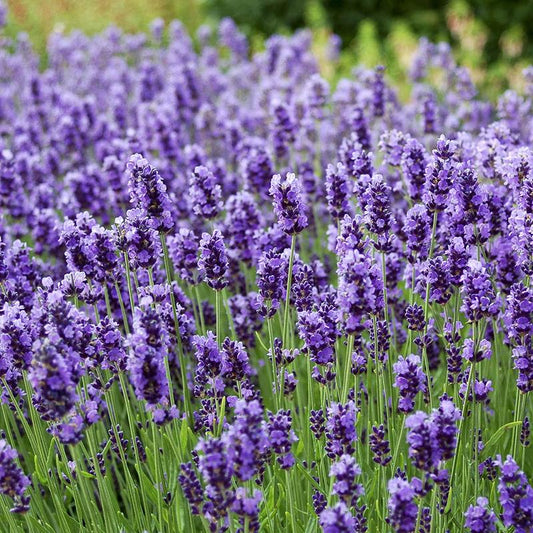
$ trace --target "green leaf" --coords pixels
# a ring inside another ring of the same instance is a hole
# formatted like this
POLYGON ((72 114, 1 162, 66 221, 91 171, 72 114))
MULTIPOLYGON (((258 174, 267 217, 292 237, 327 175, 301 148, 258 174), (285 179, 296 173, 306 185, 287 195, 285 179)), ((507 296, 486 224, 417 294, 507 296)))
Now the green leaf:
POLYGON ((80 473, 82 477, 84 477, 88 479, 96 479, 96 476, 86 471, 80 470, 79 473, 80 473))
POLYGON ((29 523, 30 522, 32 526, 31 531, 37 533, 57 533, 55 529, 51 526, 47 524, 42 523, 32 516, 31 515, 27 515, 27 519, 29 523))
POLYGON ((302 439, 301 438, 298 442, 295 453, 296 456, 299 456, 303 450, 304 448, 304 444, 302 439))
POLYGON ((503 425, 497 430, 485 444, 485 449, 489 448, 492 445, 499 441, 506 431, 518 426, 522 426, 522 421, 514 421, 503 425))
POLYGON ((222 399, 219 412, 219 422, 217 430, 217 436, 221 435, 224 422, 225 413, 226 401, 226 397, 224 396, 223 395, 222 399))
POLYGON ((160 495, 144 471, 139 469, 140 483, 141 483, 145 493, 152 502, 157 505, 160 495))
POLYGON ((47 468, 51 468, 53 465, 53 460, 55 455, 55 443, 54 439, 51 439, 48 451, 46 463, 47 468))
POLYGON ((187 433, 188 425, 188 420, 184 419, 181 426, 180 433, 180 444, 182 455, 183 456, 187 451, 187 443, 188 431, 187 433))
POLYGON ((34 460, 35 472, 39 481, 43 486, 47 486, 48 484, 48 480, 46 475, 43 471, 40 466, 40 462, 37 456, 38 455, 34 455, 34 460))
POLYGON ((325 492, 315 480, 307 471, 302 465, 299 461, 296 464, 297 468, 300 472, 304 474, 304 475, 312 485, 315 489, 323 493, 323 494, 327 494, 325 492))

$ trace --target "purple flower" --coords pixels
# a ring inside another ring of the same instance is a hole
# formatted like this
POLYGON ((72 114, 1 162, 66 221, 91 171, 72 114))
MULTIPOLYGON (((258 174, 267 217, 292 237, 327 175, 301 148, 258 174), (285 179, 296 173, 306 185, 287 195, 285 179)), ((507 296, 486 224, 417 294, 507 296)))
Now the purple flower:
POLYGON ((95 329, 95 355, 97 360, 101 362, 103 368, 112 368, 123 369, 126 361, 126 356, 124 340, 116 322, 109 317, 105 316, 97 325, 95 329))
POLYGON ((416 493, 412 482, 410 483, 406 480, 396 477, 388 481, 388 489, 390 496, 388 502, 388 514, 387 521, 396 533, 414 533, 418 512, 418 506, 415 502, 416 493))
POLYGON ((488 508, 488 499, 483 497, 478 497, 476 505, 470 505, 465 514, 465 522, 464 526, 473 533, 490 533, 496 531, 495 523, 496 521, 496 517, 493 511, 488 508))
POLYGON ((501 469, 501 473, 498 485, 500 503, 503 508, 503 522, 506 527, 514 526, 516 533, 530 533, 533 523, 533 489, 529 483, 526 476, 519 468, 512 456, 508 455, 504 462, 499 456, 497 462, 501 469))
POLYGON ((198 284, 197 263, 198 248, 199 240, 194 231, 188 228, 180 228, 175 234, 168 237, 168 244, 169 254, 175 269, 180 278, 190 284, 198 284))
POLYGON ((140 154, 133 154, 129 159, 126 165, 126 171, 128 178, 128 187, 130 195, 130 200, 134 207, 143 211, 149 219, 151 226, 154 230, 168 232, 173 226, 171 202, 167 192, 167 188, 156 168, 152 167, 140 154))
POLYGON ((288 155, 289 151, 290 145, 295 139, 295 125, 288 106, 281 102, 277 102, 273 104, 272 114, 273 120, 271 133, 274 150, 276 156, 279 160, 288 155))
POLYGON ((423 331, 425 327, 426 323, 424 314, 424 310, 421 305, 413 304, 406 307, 405 312, 405 318, 408 324, 408 329, 415 331, 423 331))
POLYGON ((158 259, 160 252, 160 245, 156 230, 152 228, 146 215, 141 209, 132 209, 127 212, 125 222, 120 218, 116 219, 117 229, 119 236, 119 243, 122 250, 128 254, 128 258, 134 268, 141 268, 148 269, 154 266, 158 259))
POLYGON ((130 352, 127 363, 131 381, 135 389, 136 396, 141 400, 145 400, 150 404, 164 403, 168 399, 169 385, 165 371, 164 357, 168 357, 169 343, 169 337, 160 315, 156 309, 149 307, 144 309, 136 309, 133 319, 133 332, 129 340, 130 352))
POLYGON ((519 342, 527 336, 533 334, 533 292, 529 287, 525 287, 522 283, 517 283, 511 286, 510 292, 507 298, 507 307, 504 315, 504 319, 509 337, 515 342, 519 342))
POLYGON ((277 460, 282 469, 289 469, 294 465, 295 461, 294 457, 291 451, 292 444, 298 440, 291 428, 292 423, 292 419, 290 410, 280 410, 275 414, 268 411, 268 427, 267 425, 269 443, 274 453, 278 454, 277 460))
POLYGON ((517 385, 518 389, 522 392, 525 393, 533 391, 533 343, 530 337, 525 344, 512 349, 512 355, 514 362, 514 368, 518 370, 517 385))
POLYGON ((456 179, 457 171, 457 165, 453 158, 454 157, 455 145, 443 136, 438 139, 436 150, 434 150, 432 159, 426 170, 426 184, 423 199, 429 211, 442 211, 446 206, 450 192, 456 179))
POLYGON ((226 201, 226 218, 224 224, 224 232, 227 237, 227 242, 232 254, 238 259, 250 265, 256 254, 255 234, 264 224, 263 216, 259 210, 254 198, 251 194, 245 191, 242 191, 232 196, 226 201))
POLYGON ((75 221, 68 219, 64 221, 60 234, 60 243, 64 245, 66 249, 65 256, 67 261, 67 265, 71 271, 78 271, 83 272, 88 278, 93 278, 96 273, 96 252, 91 236, 92 230, 96 223, 89 213, 83 212, 77 215, 75 221))
POLYGON ((0 439, 0 493, 8 496, 14 500, 14 506, 10 512, 21 513, 26 512, 29 508, 29 502, 30 498, 24 494, 27 488, 31 483, 30 479, 25 475, 21 469, 16 463, 18 456, 17 452, 12 448, 8 444, 5 439, 0 439))
POLYGON ((198 515, 200 512, 200 507, 203 501, 203 489, 191 462, 181 464, 181 471, 178 477, 179 484, 187 500, 191 507, 191 511, 193 515, 198 515))
POLYGON ((228 299, 229 306, 237 337, 249 348, 254 348, 256 340, 255 337, 255 332, 261 329, 262 323, 262 318, 257 308, 258 294, 254 292, 250 292, 245 296, 238 294, 233 296, 228 299))
POLYGON ((447 252, 448 257, 447 264, 449 269, 450 281, 457 286, 461 285, 463 275, 467 267, 470 256, 463 240, 461 237, 453 237, 448 247, 447 252))
POLYGON ((326 508, 320 513, 319 520, 320 525, 324 533, 356 533, 356 520, 349 510, 345 503, 339 501, 335 506, 326 508))
POLYGON ((334 345, 337 337, 335 324, 331 324, 326 321, 319 311, 304 311, 298 314, 298 332, 300 336, 304 341, 303 351, 307 352, 313 362, 320 365, 325 365, 334 361, 334 345))
POLYGON ((280 254, 273 250, 271 250, 262 254, 258 264, 256 281, 259 292, 258 304, 261 315, 270 319, 276 313, 284 296, 284 291, 286 287, 287 281, 288 262, 286 256, 280 254))
POLYGON ((236 489, 235 496, 231 509, 233 512, 239 516, 239 521, 243 531, 245 524, 250 533, 255 533, 260 530, 259 513, 259 505, 262 499, 262 493, 258 490, 254 490, 252 496, 246 496, 247 492, 245 488, 240 487, 236 489))
POLYGON ((464 273, 462 279, 463 286, 462 289, 463 302, 461 309, 470 321, 474 322, 478 321, 483 317, 495 317, 499 311, 500 301, 494 291, 490 277, 480 262, 471 259, 468 264, 468 268, 464 273))
POLYGON ((198 462, 198 468, 205 483, 205 493, 207 497, 207 501, 204 505, 203 512, 207 517, 215 521, 226 516, 229 509, 235 498, 235 494, 231 486, 232 471, 231 464, 227 457, 225 446, 223 439, 215 437, 201 440, 197 446, 197 451, 200 452, 198 462))
POLYGON ((383 304, 382 293, 383 295, 381 272, 378 266, 373 262, 367 253, 361 253, 356 249, 343 251, 339 259, 338 268, 339 283, 337 293, 338 305, 341 312, 344 316, 346 332, 351 333, 358 332, 361 328, 361 320, 366 313, 377 313, 383 304))
POLYGON ((222 191, 220 186, 212 172, 206 166, 197 166, 191 176, 189 184, 189 194, 194 214, 202 218, 209 220, 217 217, 223 207, 222 200, 222 191))
POLYGON ((348 403, 342 404, 333 402, 327 411, 326 436, 326 443, 325 450, 327 455, 332 459, 346 454, 351 455, 355 450, 354 446, 357 438, 355 425, 356 421, 356 409, 354 401, 349 401, 348 403))
POLYGON ((369 147, 365 148, 363 144, 359 139, 356 133, 352 133, 350 137, 343 139, 339 152, 339 158, 346 168, 351 177, 355 179, 356 185, 356 190, 362 190, 369 181, 374 172, 374 158, 373 153, 369 151, 369 147))
POLYGON ((491 344, 488 340, 484 339, 479 342, 479 346, 475 350, 475 345, 473 339, 465 339, 463 346, 463 350, 462 355, 464 359, 470 362, 479 362, 485 359, 490 359, 491 355, 492 355, 491 344))
POLYGON ((274 173, 272 159, 264 146, 262 141, 254 138, 254 142, 244 151, 239 162, 239 168, 245 183, 250 190, 259 194, 264 198, 268 198, 268 192, 272 176, 274 173))
POLYGON ((450 267, 448 262, 441 256, 437 256, 429 261, 426 267, 426 283, 430 285, 430 290, 429 294, 430 300, 438 303, 444 305, 448 302, 452 294, 452 289, 450 275, 450 267))
MULTIPOLYGON (((238 400, 235 406, 235 420, 222 435, 227 447, 227 459, 232 466, 235 477, 243 482, 251 479, 258 474, 266 458, 266 454, 269 444, 269 438, 266 425, 263 420, 263 410, 258 400, 247 402, 243 400, 238 400)), ((281 445, 279 441, 276 442, 277 449, 281 449, 281 445)))
POLYGON ((380 117, 384 116, 385 110, 385 91, 384 74, 385 66, 379 65, 375 68, 374 77, 372 83, 372 108, 374 117, 380 117))
POLYGON ((326 197, 328 204, 328 211, 334 220, 338 220, 346 215, 350 215, 352 211, 350 202, 353 190, 353 186, 348 177, 346 169, 343 163, 337 163, 336 167, 330 164, 326 170, 326 197))
POLYGON ((406 245, 410 255, 409 259, 414 262, 415 259, 423 260, 427 258, 430 244, 431 222, 426 207, 421 204, 417 204, 407 211, 403 227, 403 231, 406 237, 406 245))
POLYGON ((361 473, 361 469, 357 464, 354 458, 349 455, 343 455, 330 467, 330 476, 335 478, 332 489, 332 494, 336 495, 346 503, 350 507, 355 506, 358 498, 364 493, 364 489, 362 485, 355 480, 361 473))
POLYGON ((219 291, 225 288, 228 283, 227 277, 228 263, 224 241, 221 232, 215 229, 212 234, 207 233, 203 233, 200 242, 200 255, 198 261, 198 268, 201 278, 206 280, 207 284, 215 291, 219 291))
POLYGON ((375 245, 377 250, 387 251, 390 246, 388 235, 394 221, 391 212, 391 189, 385 182, 383 176, 379 174, 374 174, 368 186, 365 194, 367 198, 367 202, 365 208, 365 223, 370 232, 374 233, 379 237, 375 245))
POLYGON ((424 134, 432 134, 436 132, 436 127, 435 123, 437 114, 437 104, 435 96, 432 92, 428 92, 425 96, 423 100, 423 114, 424 134))
POLYGON ((57 420, 67 414, 74 406, 78 398, 76 391, 77 380, 72 367, 73 361, 69 360, 68 352, 64 355, 47 339, 41 345, 35 354, 28 376, 34 390, 33 402, 41 416, 46 420, 57 420))
POLYGON ((373 454, 373 461, 382 466, 387 466, 392 459, 390 451, 389 441, 385 437, 385 430, 382 423, 379 427, 373 426, 372 431, 369 437, 369 442, 370 448, 373 454))
POLYGON ((248 354, 244 346, 241 342, 232 340, 226 337, 223 342, 221 349, 222 363, 221 374, 232 386, 236 387, 237 383, 252 375, 252 368, 250 364, 248 354))
POLYGON ((458 430, 456 424, 461 416, 460 412, 455 406, 451 400, 444 396, 441 399, 439 408, 433 410, 430 416, 420 410, 406 418, 405 426, 409 429, 407 440, 409 447, 409 455, 416 467, 427 472, 433 472, 440 462, 450 459, 455 451, 458 430))
POLYGON ((425 172, 428 165, 427 154, 422 144, 417 140, 413 138, 409 138, 406 142, 403 148, 400 165, 403 175, 407 183, 407 191, 412 200, 417 201, 421 201, 425 183, 425 172))
POLYGON ((28 369, 32 360, 33 352, 32 348, 33 340, 30 327, 30 318, 19 302, 10 303, 6 302, 3 306, 0 318, 0 368, 3 374, 7 370, 12 371, 12 367, 19 369, 28 369))
POLYGON ((425 392, 427 389, 427 378, 421 367, 421 361, 419 356, 411 354, 405 358, 399 356, 398 362, 394 363, 393 368, 396 377, 395 378, 394 386, 398 388, 400 398, 398 404, 398 411, 405 413, 411 412, 414 408, 414 401, 418 392, 425 392))
POLYGON ((301 232, 308 225, 308 221, 306 213, 306 207, 303 202, 303 195, 300 181, 296 178, 295 174, 289 172, 284 179, 280 174, 274 175, 271 182, 270 190, 270 194, 273 200, 274 211, 284 232, 290 235, 294 235, 301 232))
POLYGON ((194 335, 193 340, 193 344, 195 348, 195 354, 197 362, 195 380, 202 385, 206 384, 211 380, 212 383, 220 374, 222 369, 222 356, 219 350, 216 337, 210 330, 205 336, 194 335))

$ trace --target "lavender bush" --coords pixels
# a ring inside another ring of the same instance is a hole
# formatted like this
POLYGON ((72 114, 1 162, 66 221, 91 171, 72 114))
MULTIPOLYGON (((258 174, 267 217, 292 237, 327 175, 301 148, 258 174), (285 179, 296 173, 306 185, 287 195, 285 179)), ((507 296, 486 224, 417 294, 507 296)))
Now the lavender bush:
POLYGON ((385 68, 358 69, 333 87, 321 77, 308 32, 269 38, 263 51, 252 54, 235 25, 226 19, 217 34, 203 26, 194 42, 177 20, 164 30, 157 24, 152 35, 128 35, 113 27, 91 39, 80 33, 50 35, 47 66, 43 71, 25 36, 0 42, 0 299, 0 493, 1 531, 60 532, 386 532, 533 531, 532 454, 528 454, 533 380, 533 165, 532 73, 525 73, 525 92, 506 91, 495 104, 484 100, 445 46, 424 42, 413 65, 411 99, 400 102, 385 68))

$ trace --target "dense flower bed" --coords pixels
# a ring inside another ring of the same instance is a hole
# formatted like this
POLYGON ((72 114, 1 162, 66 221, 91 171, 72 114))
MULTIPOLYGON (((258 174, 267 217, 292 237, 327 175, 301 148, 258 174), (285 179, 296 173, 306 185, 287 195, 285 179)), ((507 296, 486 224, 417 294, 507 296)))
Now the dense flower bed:
POLYGON ((126 35, 114 27, 92 38, 79 33, 50 35, 47 69, 41 70, 26 37, 2 39, 0 53, 0 288, 0 373, 2 389, 0 459, 2 530, 13 532, 181 531, 474 532, 533 531, 533 491, 527 479, 533 467, 529 446, 530 393, 533 388, 533 268, 532 71, 525 71, 526 94, 507 91, 494 106, 480 97, 465 70, 457 66, 447 47, 422 41, 411 72, 412 98, 401 103, 384 69, 359 68, 332 88, 320 75, 308 32, 268 39, 264 52, 250 54, 247 42, 230 20, 223 20, 216 33, 203 26, 194 43, 177 21, 166 28, 156 20, 149 35, 126 35))

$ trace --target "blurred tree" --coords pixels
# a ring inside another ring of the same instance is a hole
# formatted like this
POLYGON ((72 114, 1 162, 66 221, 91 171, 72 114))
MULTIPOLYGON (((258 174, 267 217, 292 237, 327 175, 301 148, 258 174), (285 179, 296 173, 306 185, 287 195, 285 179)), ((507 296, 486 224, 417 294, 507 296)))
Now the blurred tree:
MULTIPOLYGON (((321 0, 324 23, 341 37, 344 46, 348 46, 356 36, 361 23, 371 20, 375 26, 378 37, 382 40, 390 34, 398 23, 405 25, 416 35, 428 36, 433 40, 446 40, 460 44, 450 28, 448 22, 450 7, 458 3, 445 0, 321 0)), ((460 0, 460 2, 479 24, 487 29, 487 37, 483 49, 484 58, 489 64, 500 58, 511 28, 514 35, 520 35, 523 41, 520 50, 520 57, 533 58, 533 0, 460 0)), ((307 4, 313 0, 213 0, 206 0, 207 11, 218 17, 231 16, 248 34, 261 33, 266 35, 288 29, 292 30, 303 26, 308 22, 305 16, 307 4)))
POLYGON ((245 31, 250 34, 258 32, 268 35, 305 26, 305 12, 307 0, 207 0, 207 12, 216 17, 231 17, 245 31))

